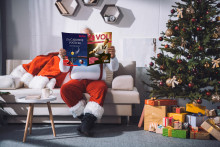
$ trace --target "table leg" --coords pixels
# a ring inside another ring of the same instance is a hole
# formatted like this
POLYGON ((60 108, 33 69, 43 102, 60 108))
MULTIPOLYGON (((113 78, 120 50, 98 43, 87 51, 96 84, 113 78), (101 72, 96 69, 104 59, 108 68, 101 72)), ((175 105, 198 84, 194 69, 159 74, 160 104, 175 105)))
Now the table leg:
POLYGON ((51 107, 50 102, 47 102, 48 109, 51 123, 53 134, 55 137, 56 135, 55 128, 53 118, 51 107))
POLYGON ((30 117, 31 113, 30 115, 31 111, 31 104, 29 104, 29 107, 27 116, 25 130, 23 140, 24 143, 26 140, 26 139, 28 128, 30 117))
POLYGON ((34 104, 31 104, 31 108, 30 119, 29 132, 30 135, 32 131, 32 126, 33 116, 34 104))

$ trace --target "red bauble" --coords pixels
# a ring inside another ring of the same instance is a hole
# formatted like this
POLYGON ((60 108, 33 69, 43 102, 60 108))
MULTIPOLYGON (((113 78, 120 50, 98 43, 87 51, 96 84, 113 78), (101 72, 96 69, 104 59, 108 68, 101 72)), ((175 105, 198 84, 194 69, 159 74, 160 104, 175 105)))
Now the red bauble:
POLYGON ((206 11, 206 14, 210 13, 208 12, 210 11, 206 11))
POLYGON ((191 88, 195 85, 192 83, 190 83, 188 84, 189 88, 191 88))
POLYGON ((163 55, 160 53, 158 53, 157 56, 159 58, 163 55))
POLYGON ((168 48, 169 48, 169 45, 167 44, 163 47, 168 48))
POLYGON ((187 59, 191 59, 193 57, 191 55, 187 55, 187 59))
POLYGON ((180 29, 179 28, 177 25, 174 29, 175 29, 176 31, 180 29))
POLYGON ((149 65, 152 66, 155 64, 152 62, 150 62, 149 65))
POLYGON ((197 104, 202 104, 202 100, 200 99, 198 99, 196 100, 197 104))
POLYGON ((163 37, 159 37, 159 41, 163 41, 163 37))
POLYGON ((176 12, 175 11, 173 8, 171 11, 172 14, 176 12))
POLYGON ((181 31, 186 32, 186 29, 184 28, 181 29, 183 30, 181 31))
POLYGON ((200 46, 197 48, 201 51, 203 51, 204 48, 201 46, 200 46))
POLYGON ((178 64, 181 64, 182 62, 181 58, 180 60, 179 58, 177 61, 178 64))
POLYGON ((194 18, 191 19, 192 22, 196 22, 196 19, 194 18))
POLYGON ((197 27, 197 31, 201 31, 203 29, 201 27, 197 27))
POLYGON ((211 94, 211 92, 207 91, 206 94, 208 96, 212 95, 211 94))
POLYGON ((161 86, 165 85, 164 84, 162 80, 159 84, 161 86))

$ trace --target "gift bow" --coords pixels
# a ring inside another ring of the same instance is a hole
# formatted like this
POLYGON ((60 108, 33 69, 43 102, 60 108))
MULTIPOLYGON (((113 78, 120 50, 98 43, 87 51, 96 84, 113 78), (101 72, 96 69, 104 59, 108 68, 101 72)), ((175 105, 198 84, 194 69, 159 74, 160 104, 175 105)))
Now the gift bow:
POLYGON ((151 100, 156 100, 156 97, 151 97, 151 100))
POLYGON ((176 87, 175 86, 176 83, 178 86, 179 82, 177 80, 176 82, 176 77, 174 75, 173 77, 170 81, 171 85, 172 83, 172 88, 176 87))
POLYGON ((213 67, 211 68, 216 68, 214 67, 218 68, 220 63, 220 58, 219 58, 216 60, 212 59, 213 67))
POLYGON ((179 17, 183 18, 182 12, 183 10, 183 8, 179 9, 178 7, 177 9, 177 14, 178 12, 177 16, 179 19, 179 17))

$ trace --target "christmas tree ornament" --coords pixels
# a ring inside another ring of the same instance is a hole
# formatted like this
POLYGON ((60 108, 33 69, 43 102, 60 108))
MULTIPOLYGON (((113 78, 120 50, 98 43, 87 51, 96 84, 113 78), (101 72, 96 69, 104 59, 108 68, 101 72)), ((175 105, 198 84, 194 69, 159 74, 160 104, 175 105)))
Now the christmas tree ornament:
POLYGON ((193 68, 192 71, 193 73, 197 73, 197 69, 195 68, 193 68))
POLYGON ((183 30, 181 31, 186 32, 186 29, 184 28, 181 29, 183 30))
POLYGON ((212 60, 212 64, 213 64, 212 68, 218 68, 220 63, 220 58, 219 58, 215 60, 213 58, 212 60))
POLYGON ((193 56, 189 54, 188 56, 187 54, 187 59, 191 59, 192 57, 193 56))
POLYGON ((220 94, 219 96, 216 92, 216 94, 213 94, 212 97, 212 101, 215 102, 220 102, 220 94))
POLYGON ((159 41, 163 41, 163 37, 159 37, 159 41))
POLYGON ((163 81, 160 81, 159 85, 162 86, 164 85, 163 81))
POLYGON ((177 61, 178 64, 181 64, 182 62, 181 58, 180 60, 179 58, 177 61))
POLYGON ((169 48, 169 45, 167 44, 163 47, 168 48, 169 48))
POLYGON ((183 13, 182 15, 183 9, 184 8, 177 8, 177 17, 179 18, 183 18, 183 13))
POLYGON ((198 49, 199 51, 203 51, 204 48, 201 46, 199 46, 198 49))
POLYGON ((177 25, 174 29, 177 31, 179 30, 179 27, 177 25))
POLYGON ((186 10, 186 14, 194 14, 195 12, 193 8, 192 7, 192 6, 188 7, 186 10))
POLYGON ((189 83, 188 86, 190 88, 194 87, 194 84, 193 83, 189 83))
POLYGON ((216 19, 216 21, 220 21, 220 16, 217 16, 216 19))
POLYGON ((196 27, 198 28, 195 30, 200 31, 203 29, 201 27, 196 27))
POLYGON ((169 37, 173 35, 173 30, 171 29, 167 29, 165 33, 166 36, 169 37))
POLYGON ((207 96, 210 96, 211 94, 210 90, 209 92, 208 90, 206 93, 207 96))
POLYGON ((191 19, 192 22, 196 22, 196 19, 194 18, 191 19))
POLYGON ((196 100, 197 104, 202 104, 202 99, 200 98, 196 100))
POLYGON ((172 14, 176 12, 175 11, 173 8, 171 11, 172 14))
POLYGON ((158 58, 162 57, 162 55, 163 54, 159 53, 157 55, 158 58))
POLYGON ((182 79, 179 78, 177 81, 180 85, 182 83, 182 79))
POLYGON ((173 86, 171 87, 174 88, 176 83, 177 86, 179 83, 180 82, 176 81, 176 76, 173 76, 173 78, 168 78, 166 81, 166 85, 169 87, 173 86))
POLYGON ((174 42, 173 44, 172 42, 171 47, 174 48, 175 46, 174 42))
POLYGON ((210 66, 208 62, 207 61, 204 65, 205 68, 209 68, 210 66))
POLYGON ((155 64, 152 62, 150 62, 149 65, 152 66, 155 64))
POLYGON ((160 68, 161 70, 165 70, 165 68, 166 70, 165 65, 161 65, 160 68))
POLYGON ((216 33, 214 33, 212 36, 212 38, 216 39, 220 36, 216 33))

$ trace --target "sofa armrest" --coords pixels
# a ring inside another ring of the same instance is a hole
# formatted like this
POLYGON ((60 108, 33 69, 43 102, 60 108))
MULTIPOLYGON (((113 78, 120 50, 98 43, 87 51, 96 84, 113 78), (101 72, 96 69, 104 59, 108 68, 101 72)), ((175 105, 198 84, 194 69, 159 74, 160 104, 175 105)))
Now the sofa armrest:
POLYGON ((115 77, 112 82, 112 89, 115 90, 131 90, 129 91, 133 90, 134 86, 134 81, 132 76, 130 75, 122 75, 115 77))

